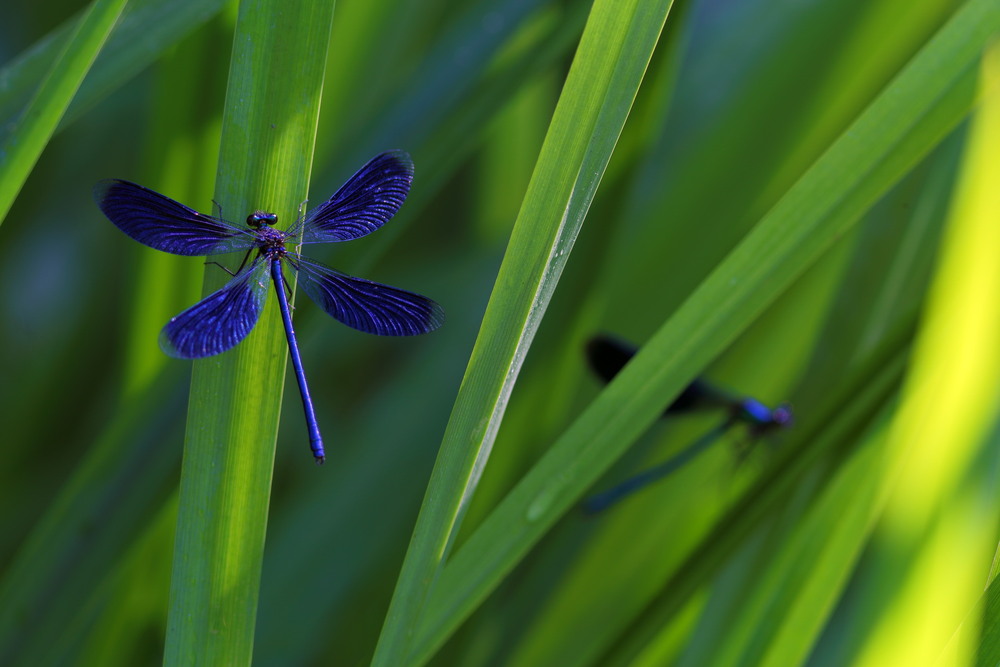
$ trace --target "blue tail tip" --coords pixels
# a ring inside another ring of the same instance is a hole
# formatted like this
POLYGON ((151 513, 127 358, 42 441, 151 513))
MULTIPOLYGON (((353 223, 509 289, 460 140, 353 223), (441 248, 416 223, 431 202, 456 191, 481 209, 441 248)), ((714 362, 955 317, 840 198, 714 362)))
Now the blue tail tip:
POLYGON ((604 498, 600 496, 593 496, 582 501, 579 506, 585 515, 592 516, 601 513, 610 506, 610 503, 604 498))

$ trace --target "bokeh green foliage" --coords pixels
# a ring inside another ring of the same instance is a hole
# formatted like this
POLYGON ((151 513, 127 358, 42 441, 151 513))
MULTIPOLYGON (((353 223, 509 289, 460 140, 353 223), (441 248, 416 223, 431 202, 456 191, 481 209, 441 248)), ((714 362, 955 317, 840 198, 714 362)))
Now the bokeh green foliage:
MULTIPOLYGON (((984 1, 675 2, 621 138, 514 387, 487 465, 455 540, 454 552, 504 538, 496 508, 577 421, 602 391, 583 364, 582 345, 591 334, 607 330, 642 344, 670 328, 674 313, 747 308, 746 321, 716 334, 692 327, 683 354, 706 361, 693 371, 769 403, 791 400, 798 423, 739 463, 723 444, 671 478, 595 519, 568 508, 491 585, 466 621, 441 600, 474 591, 467 565, 443 572, 421 621, 451 627, 432 665, 723 664, 876 664, 927 622, 905 608, 938 609, 936 637, 965 626, 957 664, 997 662, 994 610, 954 591, 986 588, 996 531, 996 401, 982 400, 974 442, 925 444, 923 451, 962 451, 957 477, 975 491, 958 497, 938 488, 924 524, 899 538, 897 478, 916 484, 901 465, 906 404, 920 396, 922 376, 907 377, 911 349, 918 349, 923 370, 948 360, 949 350, 920 343, 924 308, 958 187, 968 174, 966 117, 978 78, 977 57, 958 73, 940 63, 999 29, 999 11, 984 1), (819 212, 846 181, 872 182, 871 199, 795 274, 730 304, 697 302, 706 280, 789 193, 905 68, 949 24, 976 10, 981 13, 917 74, 942 86, 910 137, 899 146, 855 146, 862 157, 884 157, 901 178, 851 171, 848 164, 797 203, 819 212), (954 517, 976 517, 980 535, 955 529, 954 517), (963 541, 944 554, 940 536, 963 541), (952 587, 947 572, 972 570, 952 587)), ((4 664, 151 664, 161 661, 189 380, 188 364, 164 358, 155 344, 158 327, 201 293, 202 263, 140 248, 102 219, 89 190, 101 176, 133 179, 203 210, 210 210, 235 11, 218 3, 141 0, 130 5, 0 228, 0 420, 5 458, 0 470, 0 661, 4 664)), ((374 650, 427 482, 511 232, 590 7, 585 3, 518 0, 468 2, 340 0, 334 18, 309 199, 320 202, 369 157, 388 148, 408 149, 417 165, 413 192, 399 215, 375 236, 316 255, 342 270, 429 294, 445 306, 449 322, 439 332, 410 341, 368 337, 339 326, 302 298, 294 315, 330 458, 322 470, 311 463, 294 383, 283 401, 254 648, 256 664, 364 664, 374 650)), ((52 4, 0 10, 2 133, 27 102, 64 29, 52 24, 52 4)), ((655 423, 596 483, 600 489, 683 446, 720 418, 709 415, 655 423)), ((663 395, 624 381, 601 395, 605 405, 635 393, 649 417, 686 379, 660 379, 663 395)), ((955 295, 988 276, 972 274, 935 287, 935 304, 955 295)), ((995 313, 997 293, 968 307, 995 313)), ((597 476, 604 468, 588 459, 589 468, 568 475, 597 476)))

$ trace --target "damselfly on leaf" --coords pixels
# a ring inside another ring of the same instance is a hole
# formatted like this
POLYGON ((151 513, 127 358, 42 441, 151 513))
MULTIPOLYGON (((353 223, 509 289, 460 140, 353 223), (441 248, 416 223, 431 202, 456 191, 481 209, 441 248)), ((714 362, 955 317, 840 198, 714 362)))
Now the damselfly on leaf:
MULTIPOLYGON (((609 489, 585 500, 583 506, 586 511, 594 513, 604 510, 628 495, 668 475, 683 466, 737 424, 746 424, 749 439, 753 440, 792 423, 791 405, 782 404, 773 409, 752 398, 738 397, 698 377, 665 409, 664 415, 676 414, 720 408, 727 413, 725 420, 673 457, 609 489)), ((587 344, 586 351, 589 363, 597 375, 606 382, 610 382, 638 351, 630 344, 609 336, 594 336, 587 344)))
POLYGON ((245 227, 197 211, 142 186, 123 180, 105 180, 96 185, 95 198, 100 208, 115 225, 133 239, 155 249, 178 255, 197 256, 246 251, 243 263, 224 287, 170 320, 161 331, 160 347, 171 356, 190 359, 220 354, 242 341, 254 327, 264 307, 269 280, 274 286, 303 403, 312 451, 317 463, 324 463, 325 453, 293 329, 282 265, 286 264, 298 273, 298 282, 313 301, 334 318, 357 330, 378 335, 403 336, 427 333, 443 324, 443 308, 429 298, 390 286, 346 275, 286 248, 286 244, 309 244, 348 241, 367 235, 385 224, 401 207, 412 183, 413 165, 407 153, 395 151, 380 154, 367 163, 330 198, 283 231, 274 228, 278 216, 258 210, 247 217, 245 227))

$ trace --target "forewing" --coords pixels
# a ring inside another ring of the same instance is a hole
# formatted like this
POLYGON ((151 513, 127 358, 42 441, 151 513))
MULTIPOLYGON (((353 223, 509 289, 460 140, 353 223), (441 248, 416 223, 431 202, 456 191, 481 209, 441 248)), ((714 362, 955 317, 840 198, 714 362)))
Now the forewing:
POLYGON ((389 151, 376 156, 351 177, 330 199, 309 212, 304 220, 292 230, 291 235, 296 235, 301 228, 301 243, 321 243, 347 241, 365 236, 385 224, 401 207, 409 191, 413 176, 413 165, 409 155, 400 151, 389 151))
POLYGON ((217 218, 200 213, 150 189, 128 181, 113 179, 101 181, 95 186, 94 195, 98 205, 104 213, 116 226, 133 239, 152 248, 177 255, 198 256, 218 254, 251 248, 255 242, 255 236, 250 230, 237 227, 217 218))
POLYGON ((221 353, 235 346, 249 334, 258 320, 265 301, 268 287, 268 262, 259 258, 255 263, 242 271, 222 288, 170 320, 160 333, 160 346, 167 355, 180 358, 201 358, 221 353))
MULTIPOLYGON (((606 382, 610 382, 635 355, 638 349, 629 343, 608 335, 597 335, 587 342, 586 351, 589 363, 594 372, 606 382)), ((701 379, 694 379, 666 409, 664 413, 682 413, 711 408, 726 407, 731 406, 731 400, 719 390, 701 379)))
POLYGON ((386 285, 346 275, 311 260, 299 257, 293 260, 299 271, 299 283, 310 298, 338 321, 357 330, 377 335, 402 336, 423 334, 440 327, 444 320, 444 310, 435 302, 423 296, 386 285))

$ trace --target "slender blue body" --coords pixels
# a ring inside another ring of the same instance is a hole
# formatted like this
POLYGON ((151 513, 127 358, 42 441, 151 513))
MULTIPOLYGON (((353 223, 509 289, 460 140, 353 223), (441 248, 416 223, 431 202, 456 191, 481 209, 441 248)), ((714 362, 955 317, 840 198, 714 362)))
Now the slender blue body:
POLYGON ((302 399, 310 442, 310 447, 317 462, 321 464, 325 462, 325 452, 306 378, 292 322, 289 304, 284 289, 284 280, 281 267, 282 259, 280 255, 276 255, 271 258, 271 275, 276 291, 280 310, 284 326, 291 359, 302 399))
POLYGON ((191 360, 223 353, 242 341, 254 327, 266 302, 268 271, 276 290, 290 353, 303 402, 311 448, 317 463, 324 463, 325 453, 292 323, 282 267, 284 261, 297 273, 298 286, 324 311, 347 326, 366 333, 387 336, 408 336, 426 333, 440 327, 445 317, 441 306, 424 296, 372 281, 350 276, 285 248, 288 242, 300 245, 349 241, 372 233, 386 223, 404 203, 412 180, 413 166, 408 155, 398 150, 378 154, 351 177, 332 197, 292 224, 286 232, 274 228, 278 215, 259 210, 247 217, 245 227, 199 212, 140 185, 122 180, 104 180, 95 187, 94 196, 103 213, 121 230, 136 241, 163 252, 191 256, 245 252, 244 259, 228 284, 173 318, 164 327, 159 338, 162 350, 172 356, 191 360))
POLYGON ((679 453, 663 462, 630 478, 607 490, 594 495, 583 501, 583 508, 587 513, 595 514, 608 508, 629 495, 667 476, 682 467, 716 441, 730 427, 728 422, 712 429, 679 453))
MULTIPOLYGON (((604 510, 631 494, 650 484, 667 476, 694 458, 738 423, 747 424, 749 438, 757 438, 774 429, 790 425, 792 420, 791 407, 784 403, 773 409, 752 398, 738 398, 699 378, 690 383, 664 411, 664 415, 716 408, 728 412, 726 419, 679 453, 663 462, 583 501, 582 508, 589 513, 596 513, 604 510)), ((608 336, 596 336, 588 342, 586 351, 591 366, 602 379, 610 382, 637 352, 633 346, 608 336)))

